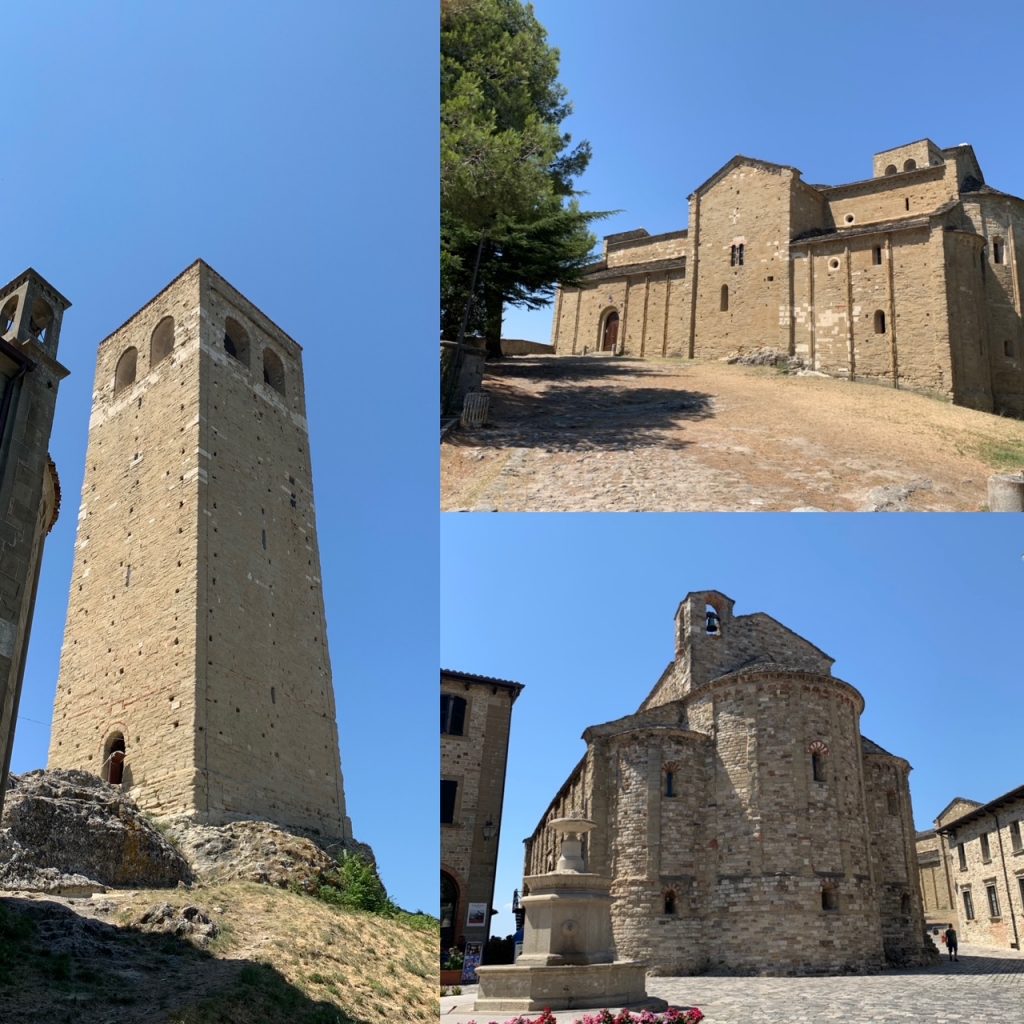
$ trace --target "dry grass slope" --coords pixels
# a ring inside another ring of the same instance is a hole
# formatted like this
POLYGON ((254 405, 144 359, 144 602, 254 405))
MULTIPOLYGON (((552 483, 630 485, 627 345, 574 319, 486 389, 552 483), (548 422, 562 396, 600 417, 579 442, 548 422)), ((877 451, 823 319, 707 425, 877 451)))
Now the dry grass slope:
POLYGON ((372 915, 344 911, 304 895, 250 883, 236 883, 191 889, 116 892, 78 901, 24 896, 0 899, 0 1004, 4 1023, 92 1024, 106 1021, 187 1024, 356 1024, 378 1020, 433 1022, 439 1013, 436 961, 438 934, 372 915), (216 924, 220 932, 204 949, 183 937, 145 932, 137 926, 149 906, 160 904, 200 907, 216 924))

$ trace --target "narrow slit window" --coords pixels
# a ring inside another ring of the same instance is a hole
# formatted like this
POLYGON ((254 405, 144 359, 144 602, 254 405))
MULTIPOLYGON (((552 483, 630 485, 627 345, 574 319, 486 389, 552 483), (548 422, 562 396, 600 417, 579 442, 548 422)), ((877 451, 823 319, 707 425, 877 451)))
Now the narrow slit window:
POLYGON ((729 292, 728 285, 722 285, 720 293, 720 311, 728 311, 729 307, 729 292))
POLYGON ((673 797, 676 795, 674 789, 674 772, 670 770, 665 772, 665 797, 673 797))
POLYGON ((886 329, 885 313, 881 310, 877 310, 874 315, 874 329, 876 334, 884 334, 886 329))
POLYGON ((1000 238, 995 238, 993 241, 993 259, 996 264, 1003 264, 1005 260, 1005 248, 1003 240, 1000 238))
POLYGON ((873 249, 873 265, 882 265, 882 246, 875 246, 873 249))

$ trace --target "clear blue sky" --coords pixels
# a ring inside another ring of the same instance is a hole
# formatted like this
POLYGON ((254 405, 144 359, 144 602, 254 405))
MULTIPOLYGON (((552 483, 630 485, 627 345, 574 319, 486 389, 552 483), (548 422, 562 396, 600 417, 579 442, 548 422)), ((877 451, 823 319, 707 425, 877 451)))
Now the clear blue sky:
MULTIPOLYGON (((911 790, 917 827, 924 830, 955 794, 986 801, 1024 783, 1020 755, 1024 684, 1024 527, 1018 515, 714 514, 586 514, 448 515, 442 517, 442 664, 448 668, 516 680, 526 686, 514 707, 495 907, 505 909, 522 874, 522 839, 530 835, 549 802, 585 750, 583 728, 634 712, 673 656, 674 617, 679 601, 691 590, 716 589, 736 600, 735 614, 765 611, 837 659, 832 673, 855 686, 866 700, 861 733, 912 763, 911 790)), ((512 932, 511 914, 503 913, 493 926, 496 935, 512 932)))
POLYGON ((296 2, 43 2, 5 7, 3 154, 0 183, 4 214, 3 282, 31 264, 74 303, 64 318, 60 355, 72 374, 61 386, 52 446, 63 488, 62 516, 47 544, 13 763, 18 772, 44 765, 71 569, 97 343, 197 257, 203 257, 303 345, 320 546, 347 795, 356 835, 374 846, 386 885, 400 904, 437 911, 437 774, 413 766, 436 763, 436 704, 437 601, 436 353, 429 343, 437 333, 437 17, 433 5, 411 0, 366 4, 311 0, 296 2))
MULTIPOLYGON (((642 226, 654 234, 687 227, 687 196, 737 152, 798 167, 809 183, 839 184, 872 176, 872 153, 927 136, 943 147, 970 141, 990 185, 1024 195, 1024 139, 1019 131, 1021 91, 1016 81, 1017 54, 1024 39, 1024 6, 1008 0, 994 0, 977 9, 951 0, 865 0, 854 7, 805 0, 696 2, 692 0, 638 0, 627 7, 611 0, 535 0, 535 12, 561 54, 561 76, 576 110, 565 125, 575 138, 591 141, 594 158, 578 185, 585 190, 584 209, 623 211, 594 227, 599 236, 642 226)), ((506 314, 504 336, 550 341, 551 309, 530 313, 509 309, 506 314)))

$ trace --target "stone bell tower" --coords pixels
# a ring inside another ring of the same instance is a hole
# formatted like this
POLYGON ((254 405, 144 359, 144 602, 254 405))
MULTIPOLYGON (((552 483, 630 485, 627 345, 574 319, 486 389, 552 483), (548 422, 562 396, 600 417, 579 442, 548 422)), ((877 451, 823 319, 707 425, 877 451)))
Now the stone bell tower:
POLYGON ((125 787, 143 808, 160 817, 186 816, 211 825, 239 819, 263 819, 341 840, 352 838, 345 807, 322 595, 300 346, 203 261, 195 262, 100 344, 74 566, 49 757, 50 768, 81 768, 125 787))

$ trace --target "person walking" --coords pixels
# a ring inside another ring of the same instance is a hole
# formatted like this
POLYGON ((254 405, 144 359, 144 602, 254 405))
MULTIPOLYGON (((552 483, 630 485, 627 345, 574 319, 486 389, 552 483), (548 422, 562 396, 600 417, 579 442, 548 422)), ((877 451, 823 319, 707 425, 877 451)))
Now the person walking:
POLYGON ((958 961, 958 948, 957 933, 951 924, 944 934, 944 938, 946 943, 949 954, 949 959, 958 961))

